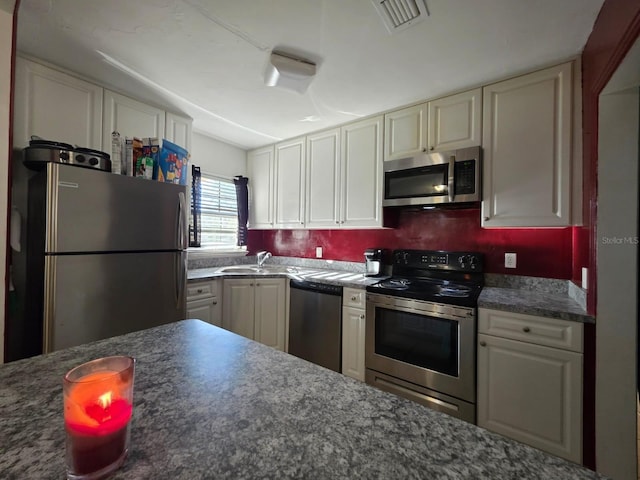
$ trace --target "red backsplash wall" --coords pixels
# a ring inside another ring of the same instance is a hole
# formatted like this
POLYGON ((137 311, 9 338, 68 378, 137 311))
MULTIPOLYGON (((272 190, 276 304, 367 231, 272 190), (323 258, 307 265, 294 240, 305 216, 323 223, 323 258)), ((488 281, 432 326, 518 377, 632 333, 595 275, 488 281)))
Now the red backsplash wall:
POLYGON ((403 248, 437 250, 458 250, 477 251, 485 254, 485 271, 491 273, 503 273, 565 279, 570 279, 572 270, 572 250, 575 228, 525 229, 484 229, 480 227, 480 209, 453 210, 400 211, 396 228, 368 230, 253 230, 249 232, 249 251, 270 250, 274 255, 310 258, 315 258, 315 247, 323 246, 323 259, 364 262, 363 251, 370 246, 389 249, 403 248), (504 256, 505 252, 515 252, 517 256, 517 269, 504 269, 504 256))

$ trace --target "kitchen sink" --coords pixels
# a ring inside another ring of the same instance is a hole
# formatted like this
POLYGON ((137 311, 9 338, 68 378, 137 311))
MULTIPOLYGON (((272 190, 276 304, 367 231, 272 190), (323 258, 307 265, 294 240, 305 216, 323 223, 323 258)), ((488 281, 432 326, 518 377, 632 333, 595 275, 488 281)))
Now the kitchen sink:
POLYGON ((231 266, 229 267, 225 267, 221 269, 220 268, 220 272, 229 273, 257 273, 261 271, 256 267, 235 266, 231 266))
POLYGON ((261 274, 284 273, 295 273, 297 269, 290 267, 281 266, 275 265, 271 265, 260 267, 255 266, 239 265, 234 266, 222 267, 219 271, 223 273, 228 273, 261 274))

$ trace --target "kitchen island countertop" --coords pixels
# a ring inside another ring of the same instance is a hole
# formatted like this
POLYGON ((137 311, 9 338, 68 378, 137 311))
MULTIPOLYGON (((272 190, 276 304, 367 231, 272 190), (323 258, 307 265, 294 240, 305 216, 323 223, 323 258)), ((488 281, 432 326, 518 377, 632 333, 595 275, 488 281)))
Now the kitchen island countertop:
POLYGON ((0 470, 4 478, 57 479, 65 477, 61 378, 70 368, 97 357, 120 354, 132 355, 137 358, 131 452, 124 466, 112 478, 116 479, 285 478, 358 478, 511 479, 536 478, 571 479, 604 478, 592 471, 500 436, 289 355, 194 319, 183 321, 0 366, 0 470))

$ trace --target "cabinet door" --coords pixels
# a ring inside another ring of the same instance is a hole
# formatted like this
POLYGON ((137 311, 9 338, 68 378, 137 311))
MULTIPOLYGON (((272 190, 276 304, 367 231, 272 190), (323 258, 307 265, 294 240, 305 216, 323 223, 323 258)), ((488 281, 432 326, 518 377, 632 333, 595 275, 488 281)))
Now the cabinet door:
POLYGON ((365 381, 365 356, 364 352, 365 346, 365 311, 361 309, 350 307, 344 307, 342 315, 342 373, 346 375, 361 381, 365 381))
POLYGON ((571 173, 572 77, 572 65, 568 63, 484 87, 483 94, 483 181, 482 226, 532 227, 543 226, 566 226, 570 224, 571 173))
POLYGON ((21 148, 28 146, 33 134, 46 139, 98 150, 102 149, 102 115, 103 89, 98 86, 19 57, 16 60, 15 83, 14 146, 21 148))
POLYGON ((477 146, 481 144, 482 102, 482 89, 478 88, 470 91, 434 100, 428 103, 429 119, 429 131, 428 142, 430 151, 442 151, 477 146))
POLYGON ((343 126, 341 130, 342 157, 341 188, 343 199, 341 207, 341 226, 346 227, 377 227, 382 226, 382 184, 383 180, 382 161, 382 138, 383 116, 378 116, 343 126))
POLYGON ((215 297, 211 297, 204 299, 187 302, 187 318, 192 319, 198 319, 220 327, 222 327, 222 319, 220 313, 219 303, 215 297))
POLYGON ((103 142, 103 150, 110 152, 111 148, 111 133, 116 130, 124 137, 155 137, 161 140, 165 133, 165 111, 142 103, 111 91, 105 90, 104 99, 103 142))
POLYGON ((191 153, 192 124, 192 119, 167 112, 165 119, 165 131, 164 138, 184 148, 191 153))
POLYGON ((249 181, 249 219, 248 226, 255 229, 264 228, 273 228, 274 224, 274 147, 270 146, 249 152, 247 158, 247 169, 249 181))
POLYGON ((384 115, 385 127, 384 156, 384 161, 414 156, 419 153, 426 151, 427 143, 427 103, 405 108, 388 113, 384 115))
POLYGON ((582 355, 578 353, 479 334, 478 359, 478 390, 477 411, 478 425, 577 463, 582 463, 582 355))
POLYGON ((285 351, 286 334, 285 289, 285 279, 257 279, 255 290, 255 340, 278 350, 285 351))
POLYGON ((340 192, 340 129, 331 130, 307 136, 306 153, 306 175, 307 179, 305 224, 307 228, 327 227, 334 228, 340 224, 339 214, 341 197, 340 192))
POLYGON ((254 279, 225 279, 223 285, 223 328, 248 338, 254 339, 254 279))
POLYGON ((275 145, 275 172, 276 176, 275 185, 276 198, 275 207, 275 218, 276 226, 282 228, 302 228, 304 224, 305 175, 305 139, 302 137, 275 145))

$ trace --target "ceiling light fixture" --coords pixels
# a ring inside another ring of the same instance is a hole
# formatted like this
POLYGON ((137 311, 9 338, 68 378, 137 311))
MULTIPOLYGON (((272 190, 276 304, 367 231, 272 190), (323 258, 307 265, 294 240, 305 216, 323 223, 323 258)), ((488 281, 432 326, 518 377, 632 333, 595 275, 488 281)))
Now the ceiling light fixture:
POLYGON ((316 72, 316 64, 301 58, 279 52, 271 51, 270 60, 265 73, 264 82, 266 86, 276 86, 296 91, 300 93, 304 93, 311 82, 316 72))

